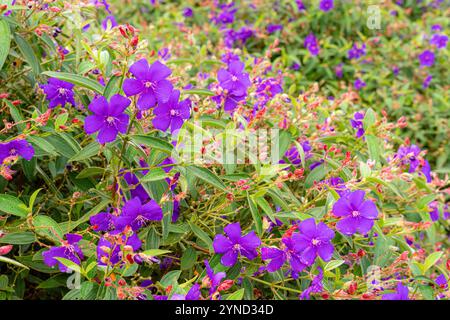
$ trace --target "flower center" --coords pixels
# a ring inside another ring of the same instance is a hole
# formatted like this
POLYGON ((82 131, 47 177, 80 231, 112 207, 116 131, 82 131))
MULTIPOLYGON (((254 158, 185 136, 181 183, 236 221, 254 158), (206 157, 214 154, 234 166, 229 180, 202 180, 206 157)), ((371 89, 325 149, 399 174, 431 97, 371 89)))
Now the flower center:
POLYGON ((115 118, 112 116, 108 116, 106 119, 106 120, 108 123, 109 124, 113 124, 115 122, 115 118))
POLYGON ((238 250, 239 251, 241 247, 240 244, 234 244, 233 247, 234 250, 238 250))
POLYGON ((234 74, 231 78, 233 82, 236 82, 238 79, 234 74))
POLYGON ((170 111, 170 115, 173 116, 179 116, 180 114, 180 112, 179 111, 175 109, 171 109, 170 111))
POLYGON ((311 240, 312 245, 315 246, 319 245, 321 242, 321 240, 314 238, 311 240))
POLYGON ((66 93, 66 89, 62 88, 59 88, 58 91, 60 95, 64 95, 66 93))
POLYGON ((351 215, 353 216, 351 217, 358 217, 360 214, 360 212, 355 210, 356 211, 352 211, 351 215))
POLYGON ((16 155, 16 151, 17 153, 16 149, 12 148, 14 149, 10 149, 9 154, 12 156, 16 155))
POLYGON ((148 81, 144 83, 144 86, 147 88, 149 88, 153 86, 153 83, 149 81, 148 81))

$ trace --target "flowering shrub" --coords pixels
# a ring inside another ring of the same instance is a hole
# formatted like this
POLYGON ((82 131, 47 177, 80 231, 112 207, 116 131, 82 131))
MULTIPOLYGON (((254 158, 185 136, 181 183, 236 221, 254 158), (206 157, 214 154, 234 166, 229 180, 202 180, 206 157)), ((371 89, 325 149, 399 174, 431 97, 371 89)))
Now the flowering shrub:
POLYGON ((331 1, 188 2, 165 1, 16 1, 1 1, 0 12, 0 103, 2 123, 0 130, 0 298, 185 300, 294 299, 447 299, 449 274, 448 141, 448 55, 445 23, 448 12, 440 1, 398 2, 378 5, 372 17, 375 30, 366 21, 366 5, 331 1))

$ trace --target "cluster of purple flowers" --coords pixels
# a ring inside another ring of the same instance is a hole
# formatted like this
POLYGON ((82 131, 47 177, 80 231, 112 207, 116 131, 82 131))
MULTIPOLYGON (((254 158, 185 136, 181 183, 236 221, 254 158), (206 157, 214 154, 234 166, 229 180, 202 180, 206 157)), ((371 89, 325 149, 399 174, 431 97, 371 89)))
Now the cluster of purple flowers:
POLYGON ((359 48, 357 43, 354 43, 352 47, 348 52, 348 59, 350 60, 354 59, 356 60, 366 55, 366 45, 364 42, 359 48))
POLYGON ((363 125, 364 114, 360 112, 356 112, 354 115, 354 118, 350 120, 351 126, 356 129, 357 129, 356 137, 359 138, 360 138, 364 135, 365 131, 363 125))
MULTIPOLYGON (((301 164, 301 157, 297 146, 295 145, 291 147, 285 152, 284 156, 289 162, 291 164, 296 167, 300 166, 301 164)), ((305 157, 305 160, 310 159, 312 156, 311 151, 312 149, 310 144, 309 141, 304 141, 300 143, 300 144, 303 149, 305 157)), ((278 163, 282 164, 286 163, 285 159, 281 159, 278 163)))
POLYGON ((218 76, 219 84, 223 91, 221 95, 215 97, 216 102, 224 101, 224 110, 230 113, 234 111, 237 106, 239 102, 244 101, 247 95, 247 90, 250 86, 251 82, 248 74, 244 72, 245 64, 237 60, 232 60, 228 65, 228 69, 221 68, 218 72, 218 76))
POLYGON ((414 144, 410 146, 403 146, 399 148, 395 157, 400 160, 400 164, 404 166, 409 166, 408 172, 411 173, 419 171, 426 177, 427 182, 431 182, 431 168, 428 161, 420 155, 421 151, 419 147, 414 144))
POLYGON ((316 223, 313 217, 300 222, 297 227, 300 232, 294 233, 289 237, 283 237, 281 246, 280 248, 272 247, 263 247, 261 250, 261 258, 264 260, 270 260, 265 269, 270 272, 274 272, 278 270, 287 262, 289 263, 289 271, 293 278, 297 278, 300 272, 313 264, 318 256, 325 261, 329 261, 333 255, 334 247, 331 242, 335 234, 329 227, 322 222, 316 223))
POLYGON ((78 265, 79 265, 84 257, 83 253, 78 244, 82 238, 82 235, 72 234, 65 234, 67 241, 62 241, 62 246, 54 247, 42 253, 43 259, 45 264, 51 267, 58 265, 59 270, 62 272, 66 272, 70 271, 67 266, 56 258, 63 258, 71 261, 78 265))
POLYGON ((319 54, 320 50, 320 48, 317 39, 313 33, 310 33, 309 35, 305 37, 304 42, 304 47, 309 50, 310 54, 314 56, 316 56, 319 54))
POLYGON ((218 10, 217 12, 215 11, 212 12, 212 16, 211 21, 215 23, 217 25, 221 26, 234 23, 235 18, 235 14, 237 11, 237 7, 236 9, 233 2, 226 4, 225 3, 219 4, 218 1, 215 1, 215 6, 218 10))

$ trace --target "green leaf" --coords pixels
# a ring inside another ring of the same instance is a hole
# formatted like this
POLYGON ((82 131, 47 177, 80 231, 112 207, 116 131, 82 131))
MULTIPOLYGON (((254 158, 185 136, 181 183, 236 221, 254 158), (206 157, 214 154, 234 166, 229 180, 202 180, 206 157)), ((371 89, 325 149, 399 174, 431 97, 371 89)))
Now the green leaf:
POLYGON ((105 88, 96 81, 76 74, 74 74, 63 72, 59 72, 47 71, 42 73, 42 74, 68 82, 88 89, 94 91, 99 94, 103 94, 105 88))
POLYGON ((15 197, 11 195, 7 194, 0 194, 0 211, 17 216, 22 217, 26 217, 28 213, 28 211, 27 207, 22 201, 15 197))
POLYGON ((245 290, 246 289, 242 288, 237 291, 227 296, 226 300, 242 300, 242 299, 244 295, 245 290))
POLYGON ((151 169, 147 174, 140 179, 141 182, 147 182, 161 180, 167 178, 167 175, 165 171, 161 168, 156 167, 156 168, 151 169))
POLYGON ((328 171, 328 170, 324 164, 321 165, 315 168, 309 173, 305 180, 305 186, 306 188, 310 188, 314 183, 314 181, 320 182, 325 177, 328 171))
POLYGON ((43 188, 38 188, 40 189, 35 190, 31 196, 29 201, 28 210, 30 212, 32 212, 33 207, 38 194, 39 194, 39 193, 42 189, 43 188))
POLYGON ((198 254, 196 250, 191 247, 188 247, 181 257, 181 270, 187 270, 192 269, 192 268, 195 264, 197 260, 198 254))
POLYGON ((208 247, 211 253, 213 251, 213 247, 212 246, 213 242, 206 232, 204 231, 196 225, 190 222, 188 222, 191 229, 197 237, 203 241, 208 247))
POLYGON ((221 190, 226 192, 226 187, 224 183, 214 174, 209 170, 205 168, 196 166, 190 166, 185 168, 188 175, 191 174, 204 181, 221 190))
POLYGON ((69 162, 82 161, 90 158, 98 154, 98 153, 100 149, 100 145, 96 142, 92 142, 82 149, 74 156, 67 161, 69 162))
POLYGON ((424 269, 423 271, 424 273, 438 262, 438 260, 442 257, 443 253, 442 251, 440 252, 435 252, 429 255, 426 259, 424 263, 424 269))
POLYGON ((60 225, 54 220, 50 216, 38 215, 33 218, 33 224, 35 228, 36 233, 41 236, 47 237, 47 238, 52 240, 56 243, 60 243, 60 239, 63 239, 64 234, 60 225))
POLYGON ((38 60, 31 46, 30 45, 24 38, 17 34, 14 34, 14 38, 17 45, 18 45, 19 49, 27 63, 31 66, 32 70, 35 75, 39 75, 41 70, 41 68, 38 60))
POLYGON ((247 200, 249 204, 250 211, 254 222, 255 222, 255 228, 259 236, 261 236, 263 233, 263 229, 261 216, 258 210, 257 209, 253 199, 249 196, 248 191, 247 194, 247 200))
POLYGON ((0 72, 4 64, 9 53, 11 40, 11 34, 9 25, 5 20, 0 18, 0 72))
POLYGON ((425 196, 418 199, 416 203, 418 208, 421 210, 427 208, 428 204, 433 201, 436 197, 436 194, 431 194, 426 196, 425 196))
POLYGON ((112 76, 108 82, 108 83, 104 90, 103 96, 107 99, 109 99, 112 95, 116 94, 120 91, 119 84, 121 77, 116 76, 112 76))
POLYGON ((163 255, 171 252, 172 251, 157 249, 151 249, 149 250, 143 251, 142 254, 154 257, 155 256, 163 255))
POLYGON ((36 147, 37 147, 45 152, 50 155, 55 156, 57 155, 56 148, 55 150, 54 146, 50 143, 44 138, 36 136, 28 136, 27 141, 28 139, 30 143, 36 147))
POLYGON ((15 233, 11 233, 7 234, 0 238, 0 243, 11 244, 20 245, 29 244, 35 242, 35 237, 34 233, 30 232, 19 232, 15 233))
POLYGON ((103 174, 105 171, 105 169, 100 167, 90 167, 82 170, 76 177, 76 179, 82 179, 94 176, 98 176, 103 174))
POLYGON ((132 141, 139 145, 144 145, 164 152, 168 154, 172 154, 173 147, 170 143, 164 140, 154 137, 147 135, 134 135, 130 137, 132 141))
POLYGON ((334 269, 339 267, 340 266, 346 261, 344 260, 332 260, 327 263, 324 268, 324 271, 330 271, 334 269))
POLYGON ((29 269, 28 267, 14 260, 4 256, 0 256, 0 262, 3 262, 11 264, 27 269, 29 269))
POLYGON ((173 286, 173 285, 177 283, 178 279, 179 278, 181 274, 181 270, 173 270, 164 275, 160 281, 160 284, 165 288, 171 285, 173 286))
POLYGON ((185 90, 184 89, 183 94, 194 94, 204 96, 213 96, 217 95, 213 92, 209 90, 205 89, 188 89, 190 90, 185 90))
POLYGON ((81 273, 81 269, 79 265, 78 265, 72 261, 61 257, 56 257, 54 258, 63 264, 63 265, 72 270, 76 272, 81 273))
POLYGON ((375 160, 378 164, 379 163, 382 143, 378 137, 372 135, 366 134, 368 135, 365 135, 369 153, 369 156, 371 160, 375 160))
POLYGON ((271 207, 265 198, 261 196, 262 197, 253 197, 254 200, 259 207, 265 212, 272 222, 276 223, 276 219, 275 219, 273 211, 271 207))

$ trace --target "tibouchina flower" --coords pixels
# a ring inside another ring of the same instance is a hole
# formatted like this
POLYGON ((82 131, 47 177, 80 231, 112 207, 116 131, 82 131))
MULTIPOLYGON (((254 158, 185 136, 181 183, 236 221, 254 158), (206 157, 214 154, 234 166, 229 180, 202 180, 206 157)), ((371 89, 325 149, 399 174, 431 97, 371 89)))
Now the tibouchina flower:
POLYGON ((374 224, 374 220, 378 218, 378 211, 376 206, 372 201, 368 200, 364 201, 365 192, 361 190, 358 190, 353 192, 349 192, 347 195, 343 196, 334 204, 333 211, 334 215, 343 218, 336 224, 336 228, 345 235, 352 235, 358 232, 363 235, 367 234, 372 228, 374 224))
POLYGON ((300 232, 292 235, 292 239, 295 243, 294 250, 301 252, 300 256, 301 262, 309 266, 313 264, 317 256, 321 258, 325 261, 329 261, 331 258, 334 251, 334 247, 330 242, 334 238, 335 232, 322 222, 320 222, 316 225, 314 218, 309 218, 299 223, 298 227, 300 232))
POLYGON ((92 101, 88 108, 93 114, 86 117, 84 127, 87 134, 92 134, 98 131, 97 141, 102 144, 114 141, 119 133, 125 134, 126 133, 129 121, 129 115, 125 114, 125 109, 129 106, 130 100, 120 95, 117 94, 112 96, 109 103, 108 102, 105 97, 101 96, 92 101))
POLYGON ((49 78, 47 85, 40 85, 46 95, 46 99, 50 102, 49 104, 49 108, 54 108, 59 105, 63 107, 68 103, 74 106, 75 105, 73 88, 74 86, 73 84, 60 80, 56 78, 49 78))
POLYGON ((136 197, 128 201, 127 201, 122 209, 122 214, 117 218, 116 225, 119 229, 124 227, 128 225, 131 226, 132 230, 135 231, 146 225, 150 221, 161 221, 163 217, 163 213, 161 207, 153 200, 151 200, 143 206, 139 197, 136 197))
POLYGON ((156 102, 161 103, 167 102, 173 89, 171 82, 166 79, 171 73, 171 71, 167 66, 156 60, 150 67, 146 59, 141 59, 133 64, 130 68, 130 72, 134 75, 135 79, 125 79, 123 86, 123 90, 127 96, 132 96, 139 95, 137 106, 140 110, 147 110, 155 106, 156 102))
POLYGON ((239 222, 227 225, 224 229, 224 231, 228 237, 220 234, 215 237, 213 245, 215 253, 222 254, 221 263, 225 266, 233 266, 237 261, 238 256, 241 255, 247 257, 250 261, 256 258, 258 254, 256 248, 260 246, 261 240, 257 236, 253 230, 244 236, 241 235, 241 228, 239 222))
POLYGON ((62 246, 57 247, 53 247, 49 250, 42 253, 43 259, 45 264, 51 267, 58 265, 60 271, 65 272, 69 271, 69 268, 55 258, 63 258, 71 261, 80 266, 81 261, 84 257, 83 253, 77 243, 82 239, 82 235, 72 234, 66 234, 67 241, 63 241, 62 246))
POLYGON ((166 131, 169 127, 172 133, 181 128, 185 120, 189 119, 191 110, 191 102, 188 98, 179 102, 180 92, 179 90, 174 90, 170 95, 168 101, 159 104, 154 110, 155 117, 152 122, 154 127, 162 131, 166 131))
POLYGON ((11 159, 20 156, 28 161, 32 159, 34 155, 35 151, 33 147, 30 143, 23 139, 17 139, 6 143, 0 143, 0 165, 7 159, 11 159))
POLYGON ((409 292, 408 287, 403 285, 399 282, 395 293, 391 293, 385 294, 382 296, 382 300, 409 300, 408 294, 409 292))

